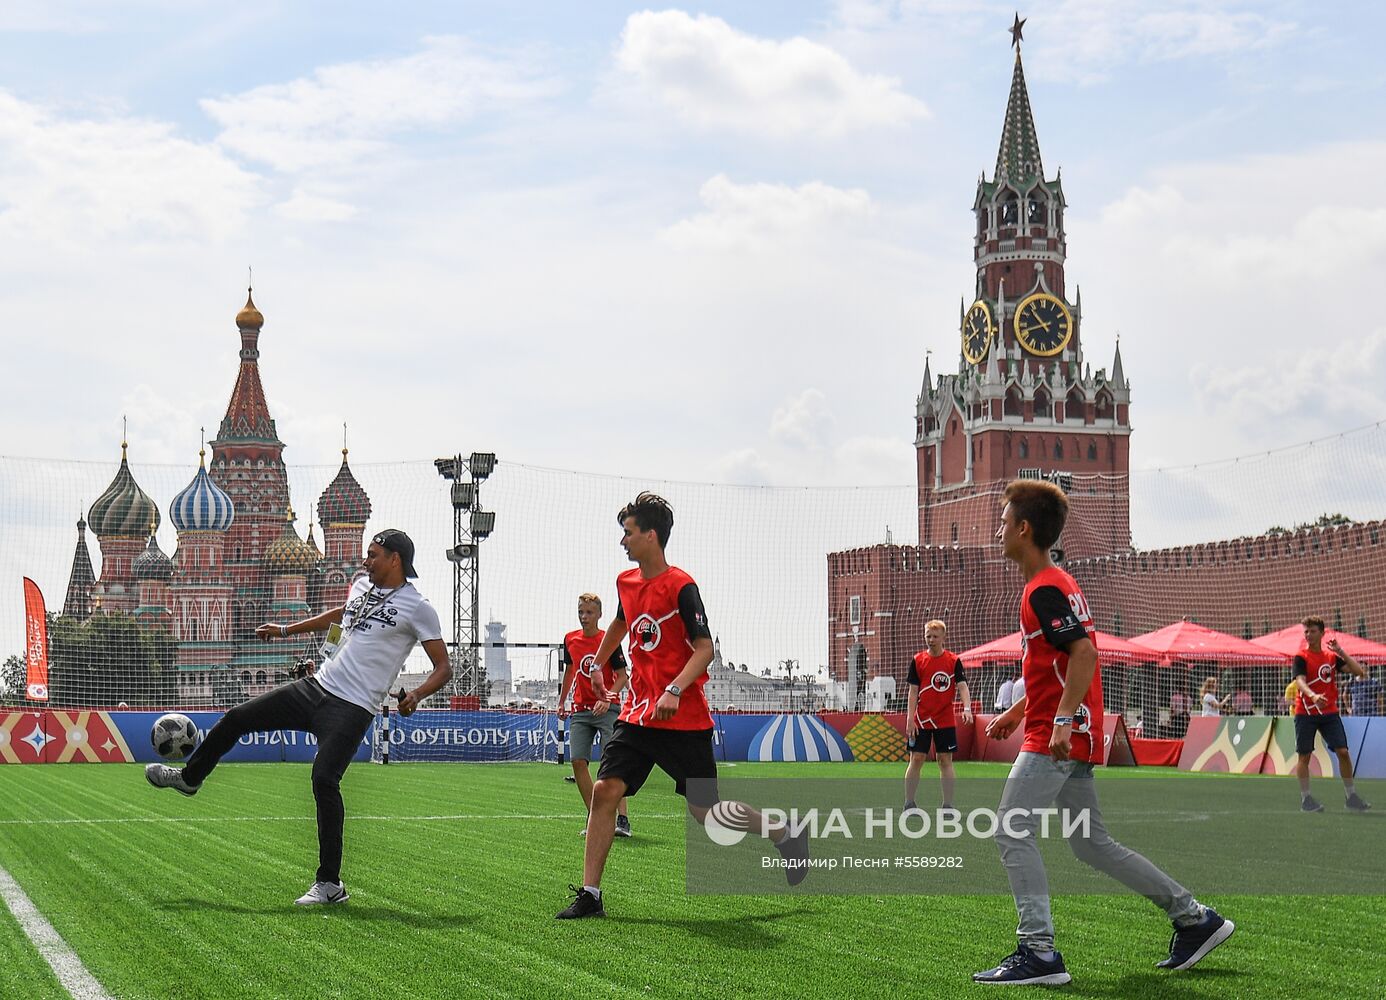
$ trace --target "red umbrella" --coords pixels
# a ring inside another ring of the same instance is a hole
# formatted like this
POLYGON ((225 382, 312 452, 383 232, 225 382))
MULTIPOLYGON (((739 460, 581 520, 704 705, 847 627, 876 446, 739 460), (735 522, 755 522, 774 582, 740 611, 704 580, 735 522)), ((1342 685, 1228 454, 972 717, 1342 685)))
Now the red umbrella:
MULTIPOLYGON (((1017 631, 966 651, 959 656, 965 664, 975 664, 988 661, 1009 660, 1019 660, 1021 656, 1021 632, 1017 631)), ((1150 649, 1098 630, 1096 634, 1096 646, 1102 658, 1135 661, 1153 661, 1160 655, 1150 649)))
MULTIPOLYGON (((1386 663, 1386 645, 1358 637, 1349 633, 1327 630, 1322 645, 1326 650, 1329 639, 1336 639, 1347 653, 1360 661, 1375 663, 1386 663)), ((1259 646, 1277 651, 1288 656, 1296 655, 1306 648, 1302 625, 1294 624, 1283 629, 1255 638, 1251 642, 1259 646)))
POLYGON ((1178 661, 1212 662, 1222 666, 1253 666, 1284 667, 1289 659, 1286 655, 1261 645, 1187 621, 1181 621, 1152 632, 1134 637, 1131 642, 1163 654, 1162 664, 1178 661))

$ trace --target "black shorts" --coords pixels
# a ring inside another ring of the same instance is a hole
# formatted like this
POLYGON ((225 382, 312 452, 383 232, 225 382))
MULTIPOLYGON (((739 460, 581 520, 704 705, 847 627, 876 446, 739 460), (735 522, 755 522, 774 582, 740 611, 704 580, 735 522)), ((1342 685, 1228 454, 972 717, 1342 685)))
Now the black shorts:
POLYGON ((940 728, 921 728, 917 730, 914 740, 907 742, 907 748, 910 753, 928 754, 931 743, 938 753, 955 753, 957 749, 956 727, 944 727, 940 728))
POLYGON ((680 730, 649 727, 618 721, 612 738, 603 750, 597 779, 618 778, 626 783, 626 796, 635 796, 656 764, 674 780, 678 795, 690 797, 689 780, 696 779, 689 801, 691 805, 710 807, 718 801, 716 786, 716 767, 713 752, 713 730, 680 730))
POLYGON ((1330 751, 1347 747, 1347 739, 1341 716, 1337 713, 1329 714, 1299 714, 1294 716, 1297 755, 1312 755, 1314 748, 1314 735, 1321 732, 1325 744, 1330 751))

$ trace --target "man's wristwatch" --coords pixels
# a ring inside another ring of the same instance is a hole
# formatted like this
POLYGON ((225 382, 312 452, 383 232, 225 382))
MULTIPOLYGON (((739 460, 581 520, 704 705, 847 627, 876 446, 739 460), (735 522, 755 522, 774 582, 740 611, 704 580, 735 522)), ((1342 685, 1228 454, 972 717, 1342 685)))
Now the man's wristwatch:
POLYGON ((677 697, 681 697, 681 688, 676 684, 672 683, 666 686, 665 691, 677 697))

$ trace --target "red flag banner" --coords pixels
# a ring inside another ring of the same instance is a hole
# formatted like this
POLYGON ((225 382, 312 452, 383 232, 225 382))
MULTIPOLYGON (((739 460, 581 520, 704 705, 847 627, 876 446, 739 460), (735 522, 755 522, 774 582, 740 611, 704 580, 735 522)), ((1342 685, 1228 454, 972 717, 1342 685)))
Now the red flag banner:
POLYGON ((46 611, 42 593, 35 582, 26 577, 23 581, 26 619, 26 661, 27 673, 26 696, 31 701, 48 701, 48 645, 46 625, 46 611))

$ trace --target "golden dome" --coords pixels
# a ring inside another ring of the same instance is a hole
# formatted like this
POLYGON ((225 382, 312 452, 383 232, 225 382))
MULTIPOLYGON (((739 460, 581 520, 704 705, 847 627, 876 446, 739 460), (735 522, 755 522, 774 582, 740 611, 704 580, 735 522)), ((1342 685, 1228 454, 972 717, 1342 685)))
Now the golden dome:
POLYGON ((263 315, 254 304, 251 294, 252 290, 248 288, 247 303, 236 316, 237 328, 258 330, 262 328, 264 321, 263 315))

